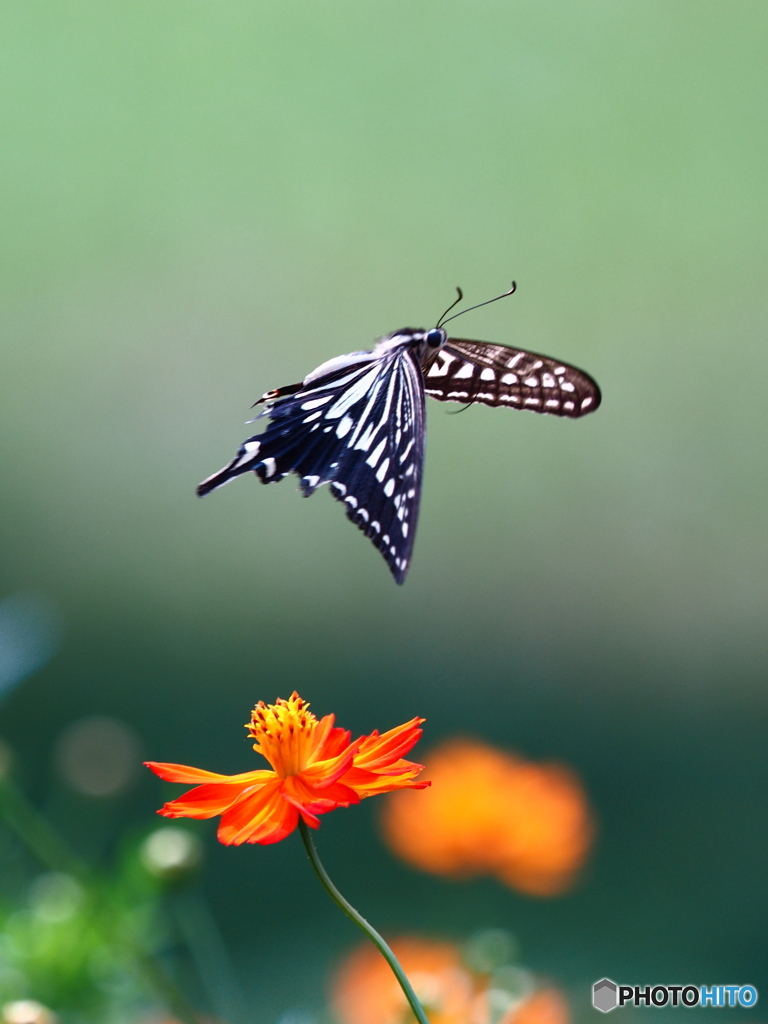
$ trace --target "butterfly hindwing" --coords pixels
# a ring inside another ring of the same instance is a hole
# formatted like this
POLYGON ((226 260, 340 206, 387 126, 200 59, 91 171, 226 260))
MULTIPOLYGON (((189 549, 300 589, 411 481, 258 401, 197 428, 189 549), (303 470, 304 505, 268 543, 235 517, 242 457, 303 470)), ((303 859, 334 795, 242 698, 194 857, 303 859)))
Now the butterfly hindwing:
POLYGON ((601 402, 600 389, 590 376, 574 367, 542 355, 486 342, 449 338, 425 373, 425 393, 438 400, 467 403, 480 402, 488 405, 531 410, 540 413, 577 418, 595 410, 601 402))
POLYGON ((312 376, 294 393, 274 401, 265 410, 271 421, 264 432, 245 441, 230 464, 198 487, 201 495, 250 470, 264 483, 276 482, 294 471, 300 478, 300 488, 306 496, 327 482, 334 497, 345 505, 347 516, 369 537, 385 558, 398 584, 403 581, 411 555, 419 506, 424 454, 425 423, 422 370, 405 344, 378 357, 361 353, 360 361, 324 376, 312 376))

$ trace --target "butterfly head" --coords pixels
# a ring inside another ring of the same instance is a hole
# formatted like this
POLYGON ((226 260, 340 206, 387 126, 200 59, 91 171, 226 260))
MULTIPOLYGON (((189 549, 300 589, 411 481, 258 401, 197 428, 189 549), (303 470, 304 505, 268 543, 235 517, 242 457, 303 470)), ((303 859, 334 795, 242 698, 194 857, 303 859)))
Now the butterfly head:
POLYGON ((374 352, 379 355, 391 350, 409 349, 420 363, 425 367, 431 363, 439 351, 446 344, 448 337, 447 332, 439 327, 428 330, 423 328, 405 327, 380 340, 374 352))
POLYGON ((434 360, 447 341, 447 332, 439 327, 428 330, 409 330, 410 340, 410 348, 425 370, 434 360))

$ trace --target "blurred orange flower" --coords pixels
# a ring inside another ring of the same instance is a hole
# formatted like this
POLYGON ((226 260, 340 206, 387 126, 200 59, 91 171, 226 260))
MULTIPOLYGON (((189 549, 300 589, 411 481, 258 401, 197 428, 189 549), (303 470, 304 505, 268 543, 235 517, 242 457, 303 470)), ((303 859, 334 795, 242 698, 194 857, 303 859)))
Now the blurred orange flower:
POLYGON ((562 993, 553 987, 537 991, 517 1008, 503 1017, 499 1024, 544 1024, 569 1024, 570 1015, 568 1005, 562 993))
MULTIPOLYGON (((459 947, 449 942, 433 941, 415 937, 405 937, 393 941, 390 946, 410 980, 432 1024, 489 1024, 494 1019, 500 1024, 569 1024, 569 1010, 564 998, 555 988, 537 989, 517 1000, 509 1000, 513 1004, 500 1018, 493 1002, 492 977, 472 971, 463 961, 459 947)), ((334 979, 331 996, 332 1007, 342 1024, 406 1024, 413 1019, 402 991, 386 964, 373 948, 364 945, 352 952, 342 965, 334 979)))
POLYGON ((424 719, 416 718, 379 736, 378 730, 351 743, 351 733, 334 726, 334 714, 318 719, 308 710, 309 706, 295 691, 288 700, 279 698, 274 706, 258 702, 246 727, 256 741, 252 747, 266 758, 272 768, 227 776, 177 764, 145 762, 159 776, 167 781, 198 784, 195 788, 163 806, 158 813, 167 817, 207 818, 222 815, 217 837, 222 843, 238 845, 244 842, 266 844, 281 841, 297 827, 299 817, 312 828, 320 826, 317 815, 358 802, 363 798, 396 789, 428 787, 430 782, 415 781, 423 766, 402 759, 423 733, 420 726, 424 719))
MULTIPOLYGON (((402 938, 391 943, 391 947, 412 985, 432 1024, 465 1024, 472 997, 472 978, 463 966, 458 948, 448 942, 432 942, 417 938, 402 938)), ((354 950, 341 967, 335 979, 332 992, 332 1007, 343 1024, 404 1024, 413 1018, 402 990, 387 964, 373 947, 366 945, 354 950)))
POLYGON ((572 770, 556 764, 534 764, 474 740, 451 740, 434 750, 426 763, 434 787, 415 803, 406 792, 393 797, 384 809, 383 825, 385 837, 394 851, 411 864, 430 872, 458 877, 491 873, 510 886, 531 895, 550 896, 563 892, 572 884, 590 849, 594 827, 584 790, 572 770))

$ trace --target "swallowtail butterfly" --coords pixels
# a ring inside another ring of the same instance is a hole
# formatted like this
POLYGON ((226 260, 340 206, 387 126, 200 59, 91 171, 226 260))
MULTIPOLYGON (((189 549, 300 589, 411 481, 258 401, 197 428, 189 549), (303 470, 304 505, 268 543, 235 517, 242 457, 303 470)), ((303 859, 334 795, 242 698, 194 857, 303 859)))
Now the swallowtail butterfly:
MULTIPOLYGON (((433 329, 403 328, 379 340, 373 349, 340 356, 319 365, 302 382, 269 391, 258 400, 271 420, 264 432, 246 440, 228 465, 201 483, 196 490, 201 497, 246 472, 254 472, 263 484, 279 481, 293 471, 300 477, 300 489, 306 497, 327 482, 334 497, 344 504, 347 516, 380 550, 397 583, 403 583, 411 557, 419 509, 425 446, 425 394, 438 400, 519 409, 574 419, 595 411, 601 402, 600 389, 591 377, 579 369, 546 356, 493 343, 449 337, 442 324, 455 317, 445 317, 463 297, 459 288, 459 297, 433 329)), ((514 282, 510 290, 497 298, 514 293, 514 282)))

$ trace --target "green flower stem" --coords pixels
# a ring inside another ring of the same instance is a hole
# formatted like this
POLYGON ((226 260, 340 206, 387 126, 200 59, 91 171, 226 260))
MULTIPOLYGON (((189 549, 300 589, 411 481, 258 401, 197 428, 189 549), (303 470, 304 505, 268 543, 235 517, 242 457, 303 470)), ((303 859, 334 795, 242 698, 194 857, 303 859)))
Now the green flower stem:
POLYGON ((0 779, 0 815, 13 830, 36 858, 50 870, 69 874, 85 885, 90 879, 90 870, 68 847, 50 824, 28 801, 22 792, 8 777, 0 779))
POLYGON ((333 884, 319 859, 312 837, 307 825, 300 818, 299 829, 306 852, 315 872, 326 890, 336 904, 366 935, 373 943, 385 959, 396 977, 419 1024, 429 1024, 429 1021, 408 979, 393 952, 381 936, 347 901, 339 892, 333 884))
MULTIPOLYGON (((58 833, 27 799, 23 793, 8 777, 0 778, 0 815, 15 832, 35 857, 50 870, 67 873, 92 890, 95 880, 93 870, 72 851, 58 833)), ((153 988, 160 998, 183 1024, 200 1024, 200 1018, 188 1003, 180 990, 164 973, 152 957, 130 939, 123 938, 122 945, 149 987, 153 988)))

